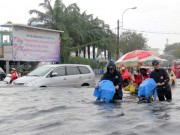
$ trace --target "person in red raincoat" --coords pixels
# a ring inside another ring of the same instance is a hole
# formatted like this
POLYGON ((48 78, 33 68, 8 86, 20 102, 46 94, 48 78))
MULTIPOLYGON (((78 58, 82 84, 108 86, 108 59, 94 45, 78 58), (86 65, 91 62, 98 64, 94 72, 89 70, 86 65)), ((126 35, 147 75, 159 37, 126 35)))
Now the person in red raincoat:
POLYGON ((147 79, 151 77, 150 76, 147 72, 148 71, 146 67, 140 67, 139 72, 138 74, 134 74, 134 83, 138 84, 138 87, 142 82, 143 81, 147 79))
POLYGON ((122 67, 121 74, 122 74, 123 82, 123 87, 124 87, 128 86, 131 82, 132 81, 133 83, 133 77, 132 79, 131 75, 127 69, 124 68, 126 67, 122 67))
POLYGON ((10 83, 12 83, 12 81, 16 80, 18 78, 18 74, 15 68, 12 68, 11 71, 11 78, 10 83))

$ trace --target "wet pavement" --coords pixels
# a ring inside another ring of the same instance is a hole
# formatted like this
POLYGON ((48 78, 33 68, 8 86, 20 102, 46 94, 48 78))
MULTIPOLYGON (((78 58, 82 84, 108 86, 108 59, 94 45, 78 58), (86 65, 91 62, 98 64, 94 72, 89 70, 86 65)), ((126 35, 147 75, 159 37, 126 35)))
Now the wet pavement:
POLYGON ((0 135, 157 135, 179 135, 180 129, 180 80, 177 80, 176 86, 172 88, 173 100, 172 102, 157 102, 146 104, 137 104, 137 100, 136 97, 130 95, 126 92, 121 103, 115 104, 110 103, 108 104, 103 104, 95 103, 95 98, 93 94, 94 89, 86 87, 80 88, 45 88, 35 89, 27 87, 14 87, 10 85, 0 84, 0 135))

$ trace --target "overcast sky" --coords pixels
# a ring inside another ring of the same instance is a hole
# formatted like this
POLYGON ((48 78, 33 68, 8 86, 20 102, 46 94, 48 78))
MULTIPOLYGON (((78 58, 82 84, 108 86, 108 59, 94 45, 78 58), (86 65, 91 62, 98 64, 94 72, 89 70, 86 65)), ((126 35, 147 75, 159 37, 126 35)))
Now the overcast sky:
MULTIPOLYGON (((88 14, 93 14, 95 18, 97 16, 102 20, 104 20, 106 24, 109 24, 111 29, 115 32, 117 31, 117 22, 118 18, 122 23, 122 16, 123 12, 128 8, 137 7, 137 9, 131 10, 133 9, 128 10, 124 13, 123 22, 123 28, 126 29, 137 30, 139 33, 143 31, 143 36, 148 39, 148 45, 152 47, 160 48, 164 48, 164 46, 168 38, 168 43, 171 44, 176 42, 180 42, 180 0, 62 0, 66 6, 73 3, 77 3, 80 8, 82 12, 86 10, 88 14)), ((29 10, 34 9, 43 10, 37 5, 44 0, 1 0, 0 9, 0 24, 3 24, 10 20, 14 23, 26 24, 28 20, 31 16, 28 14, 29 10)))

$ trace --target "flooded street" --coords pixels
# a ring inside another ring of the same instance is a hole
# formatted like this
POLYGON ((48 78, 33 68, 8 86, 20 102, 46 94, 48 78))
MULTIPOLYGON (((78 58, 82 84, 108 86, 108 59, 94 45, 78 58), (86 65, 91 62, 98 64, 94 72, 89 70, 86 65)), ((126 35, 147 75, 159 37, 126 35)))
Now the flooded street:
POLYGON ((179 135, 180 119, 180 80, 177 80, 176 86, 172 88, 173 100, 172 102, 156 102, 148 104, 137 104, 137 99, 127 93, 124 94, 122 103, 118 104, 101 104, 95 103, 95 98, 93 95, 94 88, 46 88, 36 89, 24 87, 16 87, 1 85, 0 88, 0 135, 156 135, 154 134, 163 135, 179 135))

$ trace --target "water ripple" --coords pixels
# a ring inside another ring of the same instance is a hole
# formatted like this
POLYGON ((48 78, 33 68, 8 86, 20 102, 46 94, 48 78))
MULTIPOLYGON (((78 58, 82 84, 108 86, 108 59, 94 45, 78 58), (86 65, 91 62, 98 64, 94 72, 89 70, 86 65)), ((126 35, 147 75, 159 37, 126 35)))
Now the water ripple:
POLYGON ((56 87, 48 88, 42 88, 38 89, 19 87, 5 86, 1 86, 0 97, 1 106, 0 113, 0 135, 157 135, 179 135, 180 119, 180 90, 179 92, 180 84, 180 80, 178 80, 177 85, 172 88, 173 100, 171 103, 165 102, 156 102, 148 104, 137 104, 136 96, 132 96, 126 93, 122 101, 118 103, 99 103, 95 102, 95 98, 93 95, 93 88, 86 87, 82 88, 54 88, 56 87))

